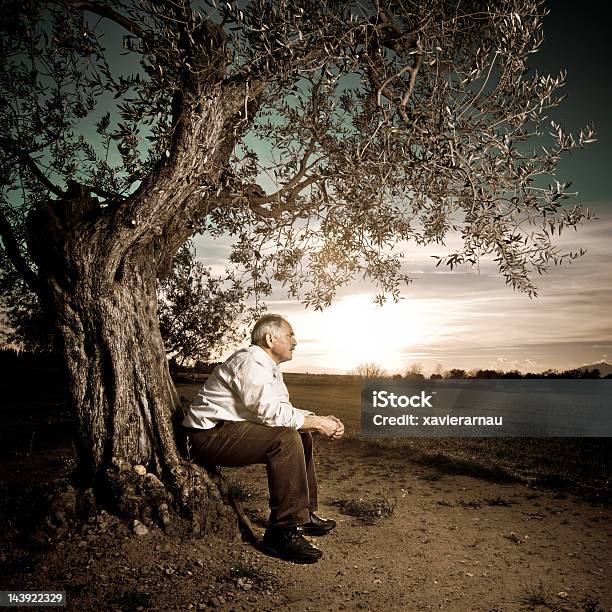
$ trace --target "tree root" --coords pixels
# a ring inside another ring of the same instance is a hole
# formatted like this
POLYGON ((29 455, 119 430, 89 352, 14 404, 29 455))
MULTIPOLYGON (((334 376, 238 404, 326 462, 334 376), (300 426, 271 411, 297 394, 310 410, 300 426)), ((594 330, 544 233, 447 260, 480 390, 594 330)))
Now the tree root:
POLYGON ((213 534, 224 537, 234 538, 241 534, 244 540, 256 546, 257 540, 252 524, 237 501, 232 496, 223 475, 216 469, 207 469, 186 461, 171 477, 172 483, 164 483, 156 475, 147 472, 144 466, 134 466, 116 459, 104 473, 93 488, 79 490, 68 480, 60 481, 46 500, 46 513, 42 528, 48 536, 57 535, 97 514, 102 508, 129 522, 135 534, 144 534, 151 527, 158 525, 170 536, 187 535, 199 536, 213 534))

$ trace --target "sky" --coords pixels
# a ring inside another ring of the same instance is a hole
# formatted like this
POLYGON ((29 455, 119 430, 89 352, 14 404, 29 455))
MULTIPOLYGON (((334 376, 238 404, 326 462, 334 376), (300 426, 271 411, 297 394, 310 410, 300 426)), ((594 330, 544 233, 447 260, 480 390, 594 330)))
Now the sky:
MULTIPOLYGON (((532 299, 507 287, 492 263, 483 262, 479 273, 458 269, 452 272, 436 267, 431 255, 452 251, 459 242, 451 236, 444 251, 437 247, 418 248, 406 244, 404 269, 414 280, 402 290, 399 304, 373 305, 374 289, 358 281, 340 292, 332 305, 321 313, 306 309, 296 300, 289 300, 278 287, 267 301, 269 311, 284 315, 292 323, 298 342, 293 361, 283 364, 284 371, 343 373, 365 362, 375 362, 391 373, 403 372, 411 365, 419 362, 427 373, 437 368, 491 368, 503 370, 542 371, 550 368, 563 369, 612 359, 612 240, 612 187, 610 181, 610 152, 612 143, 611 86, 605 63, 612 54, 610 38, 604 28, 609 21, 606 1, 584 2, 579 9, 568 0, 550 1, 550 13, 544 20, 545 41, 539 53, 532 56, 532 68, 553 74, 567 70, 566 101, 550 116, 574 132, 593 122, 599 140, 586 150, 574 152, 560 163, 557 179, 572 180, 579 200, 598 216, 575 232, 564 233, 557 244, 569 250, 588 249, 587 254, 569 265, 553 268, 547 276, 536 278, 540 296, 532 299)), ((199 257, 216 271, 224 270, 230 243, 221 240, 211 243, 207 237, 196 238, 199 257)))

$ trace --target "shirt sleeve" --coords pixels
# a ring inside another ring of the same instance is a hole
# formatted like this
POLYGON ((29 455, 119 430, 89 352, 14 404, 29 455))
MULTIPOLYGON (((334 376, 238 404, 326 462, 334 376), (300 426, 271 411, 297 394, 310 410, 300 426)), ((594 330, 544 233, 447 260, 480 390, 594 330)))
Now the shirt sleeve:
POLYGON ((316 416, 314 412, 303 409, 297 408, 298 407, 293 407, 294 411, 295 410, 304 416, 316 416))
POLYGON ((279 426, 290 427, 297 430, 303 426, 305 415, 302 411, 295 408, 275 391, 275 382, 273 376, 273 372, 254 360, 246 360, 237 371, 233 381, 234 390, 240 399, 252 420, 268 426, 279 426))

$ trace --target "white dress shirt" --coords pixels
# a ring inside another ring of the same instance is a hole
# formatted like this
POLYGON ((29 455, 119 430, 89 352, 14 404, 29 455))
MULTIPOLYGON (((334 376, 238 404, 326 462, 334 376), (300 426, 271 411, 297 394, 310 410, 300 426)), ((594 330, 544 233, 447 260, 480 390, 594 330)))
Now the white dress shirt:
POLYGON ((273 359, 259 346, 254 345, 236 352, 222 364, 216 367, 203 386, 188 411, 183 421, 185 427, 204 429, 212 428, 220 421, 249 421, 271 426, 283 426, 298 429, 303 426, 305 416, 315 413, 296 408, 291 405, 287 388, 284 383, 282 374, 273 359))

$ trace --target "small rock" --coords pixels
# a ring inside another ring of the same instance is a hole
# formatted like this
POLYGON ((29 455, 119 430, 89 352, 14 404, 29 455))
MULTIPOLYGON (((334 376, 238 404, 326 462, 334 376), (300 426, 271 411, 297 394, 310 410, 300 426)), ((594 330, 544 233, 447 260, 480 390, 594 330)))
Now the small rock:
POLYGON ((241 590, 245 591, 249 591, 251 590, 253 585, 252 584, 248 579, 244 577, 240 577, 237 581, 237 585, 241 590))
POLYGON ((163 484, 162 483, 154 474, 150 473, 146 473, 146 482, 151 486, 163 488, 163 484))
POLYGON ((200 558, 198 558, 195 563, 200 567, 204 567, 204 561, 200 558))
POLYGON ((136 535, 141 536, 147 535, 149 532, 148 528, 139 521, 138 520, 134 520, 133 526, 133 530, 136 535))
POLYGON ((569 593, 565 591, 560 591, 558 594, 559 597, 564 599, 568 597, 569 595, 569 593))
POLYGON ((145 467, 142 465, 138 464, 133 467, 134 471, 138 474, 142 476, 146 475, 147 471, 145 467))

